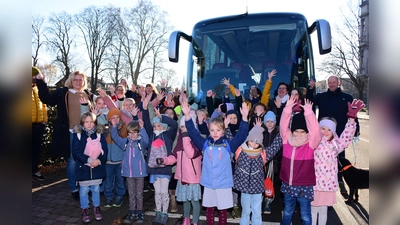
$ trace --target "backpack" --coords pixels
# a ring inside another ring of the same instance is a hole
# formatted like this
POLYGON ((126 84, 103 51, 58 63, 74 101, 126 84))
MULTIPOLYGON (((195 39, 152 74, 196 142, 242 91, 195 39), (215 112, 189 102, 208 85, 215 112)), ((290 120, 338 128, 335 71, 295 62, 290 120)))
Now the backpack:
POLYGON ((156 168, 165 167, 165 165, 159 164, 157 164, 157 158, 161 158, 166 157, 168 156, 167 147, 166 149, 165 143, 162 139, 157 137, 152 143, 150 147, 149 155, 148 160, 148 166, 151 168, 156 168))

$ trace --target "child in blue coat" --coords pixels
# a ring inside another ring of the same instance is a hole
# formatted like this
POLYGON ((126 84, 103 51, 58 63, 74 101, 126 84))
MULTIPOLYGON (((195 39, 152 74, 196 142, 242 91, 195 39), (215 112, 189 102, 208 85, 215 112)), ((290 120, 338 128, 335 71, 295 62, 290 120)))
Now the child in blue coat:
POLYGON ((102 132, 101 126, 96 126, 96 115, 90 112, 86 112, 81 117, 81 124, 74 127, 74 133, 72 141, 72 151, 73 157, 76 161, 76 167, 75 171, 76 179, 79 183, 80 188, 79 192, 80 198, 80 204, 82 211, 82 221, 85 223, 90 222, 89 209, 89 199, 88 192, 92 191, 92 203, 93 201, 95 220, 102 220, 102 214, 100 208, 100 185, 106 176, 105 165, 107 158, 108 149, 105 137, 101 132, 102 132), (93 141, 100 141, 103 154, 100 154, 95 160, 84 153, 88 141, 93 141))
MULTIPOLYGON (((122 177, 126 177, 126 180, 129 198, 129 214, 124 219, 124 223, 131 223, 135 220, 139 223, 144 223, 143 204, 143 197, 144 177, 148 176, 147 172, 145 159, 144 155, 149 142, 148 136, 143 126, 143 120, 129 122, 126 128, 129 136, 125 139, 118 135, 117 124, 115 121, 112 123, 111 134, 113 140, 120 148, 124 150, 124 153, 122 161, 122 177)), ((148 111, 144 112, 148 114, 148 111)))
POLYGON ((234 136, 232 140, 228 140, 224 134, 225 132, 225 127, 223 119, 221 117, 217 117, 210 120, 209 127, 210 135, 206 138, 202 137, 198 130, 196 130, 190 116, 190 108, 186 99, 181 102, 181 107, 186 119, 185 124, 190 137, 198 149, 202 149, 203 155, 202 173, 200 183, 204 187, 203 200, 202 202, 203 206, 207 208, 206 215, 207 224, 214 224, 214 207, 217 207, 219 211, 219 224, 226 224, 227 220, 227 209, 233 207, 233 199, 232 195, 233 179, 231 161, 231 155, 245 140, 247 136, 249 126, 247 121, 248 115, 248 106, 243 102, 240 110, 242 117, 238 133, 234 136))

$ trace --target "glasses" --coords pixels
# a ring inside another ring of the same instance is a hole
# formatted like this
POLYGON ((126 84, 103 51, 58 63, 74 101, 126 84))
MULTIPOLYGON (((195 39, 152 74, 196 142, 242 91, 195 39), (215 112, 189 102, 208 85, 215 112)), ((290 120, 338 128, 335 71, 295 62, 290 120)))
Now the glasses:
POLYGON ((82 83, 84 81, 81 79, 73 79, 74 82, 77 82, 82 83))
POLYGON ((279 87, 278 90, 286 90, 286 87, 279 87))
POLYGON ((130 135, 137 135, 139 133, 136 131, 132 132, 127 133, 130 135))

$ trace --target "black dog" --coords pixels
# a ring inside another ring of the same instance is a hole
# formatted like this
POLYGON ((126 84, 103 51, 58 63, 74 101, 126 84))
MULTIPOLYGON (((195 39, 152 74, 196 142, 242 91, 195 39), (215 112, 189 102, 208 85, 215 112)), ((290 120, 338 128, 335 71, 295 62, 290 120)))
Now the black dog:
POLYGON ((339 157, 339 171, 341 171, 344 178, 346 182, 350 189, 349 197, 347 201, 346 200, 347 205, 353 201, 358 202, 359 197, 358 193, 358 189, 369 189, 369 170, 355 168, 348 159, 341 157, 339 157))

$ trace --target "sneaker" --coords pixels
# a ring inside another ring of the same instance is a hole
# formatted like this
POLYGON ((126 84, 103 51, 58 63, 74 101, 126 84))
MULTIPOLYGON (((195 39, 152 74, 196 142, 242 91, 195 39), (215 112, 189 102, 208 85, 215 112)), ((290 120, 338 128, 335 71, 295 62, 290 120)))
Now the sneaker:
POLYGON ((270 214, 271 212, 270 204, 270 202, 271 204, 270 199, 266 198, 264 198, 263 205, 264 205, 263 210, 263 214, 270 214))
POLYGON ((87 207, 86 209, 82 209, 82 222, 86 223, 90 222, 89 210, 87 207))
POLYGON ((161 213, 160 222, 160 224, 165 225, 167 224, 168 220, 168 214, 166 213, 161 213))
POLYGON ((79 201, 80 199, 79 191, 75 192, 72 192, 71 194, 73 199, 79 201))
POLYGON ((44 181, 45 179, 45 177, 39 172, 34 173, 32 174, 32 178, 34 178, 40 181, 44 181))
POLYGON ((120 207, 122 205, 123 201, 123 199, 121 198, 116 198, 115 201, 112 206, 116 207, 120 207))
POLYGON ((102 220, 102 214, 100 208, 101 207, 94 207, 94 212, 95 218, 97 221, 102 220))
POLYGON ((144 223, 144 214, 142 213, 138 213, 137 215, 137 219, 136 223, 144 223))
POLYGON ((161 221, 160 222, 161 216, 161 212, 157 211, 156 210, 156 215, 152 222, 152 225, 159 225, 161 221))
POLYGON ((145 184, 143 188, 143 192, 148 192, 149 190, 148 186, 145 184))
POLYGON ((232 217, 239 218, 241 218, 241 211, 239 207, 240 206, 235 205, 233 208, 232 213, 233 214, 232 217))
POLYGON ((130 212, 123 220, 123 223, 126 224, 130 224, 135 221, 136 215, 136 214, 130 212))
POLYGON ((104 207, 108 207, 106 208, 112 207, 112 200, 108 199, 106 199, 106 203, 105 203, 104 207))

